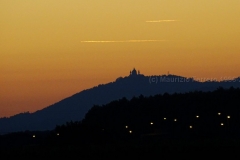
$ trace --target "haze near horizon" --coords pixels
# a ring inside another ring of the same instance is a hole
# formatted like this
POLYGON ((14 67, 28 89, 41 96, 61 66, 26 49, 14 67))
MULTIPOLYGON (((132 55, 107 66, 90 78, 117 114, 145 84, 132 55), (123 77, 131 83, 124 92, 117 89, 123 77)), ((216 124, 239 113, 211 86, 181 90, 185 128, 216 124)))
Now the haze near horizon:
POLYGON ((240 11, 240 1, 236 0, 201 0, 192 1, 166 0, 160 1, 154 0, 148 1, 144 0, 118 1, 104 0, 100 1, 56 0, 49 1, 45 0, 24 0, 20 1, 8 0, 1 0, 0 5, 0 83, 1 87, 0 98, 0 117, 8 116, 27 111, 34 112, 83 90, 101 84, 110 82, 121 76, 127 76, 133 67, 140 70, 144 75, 159 75, 169 73, 188 77, 225 78, 234 78, 240 76, 239 68, 240 50, 239 42, 240 38, 240 11))

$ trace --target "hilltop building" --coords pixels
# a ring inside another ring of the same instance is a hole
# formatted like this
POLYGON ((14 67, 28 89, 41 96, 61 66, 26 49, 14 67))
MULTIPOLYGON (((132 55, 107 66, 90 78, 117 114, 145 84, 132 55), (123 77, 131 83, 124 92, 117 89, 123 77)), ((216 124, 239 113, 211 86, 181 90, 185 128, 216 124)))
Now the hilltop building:
POLYGON ((137 71, 134 67, 133 70, 130 70, 130 75, 128 76, 134 76, 141 75, 139 70, 137 71))

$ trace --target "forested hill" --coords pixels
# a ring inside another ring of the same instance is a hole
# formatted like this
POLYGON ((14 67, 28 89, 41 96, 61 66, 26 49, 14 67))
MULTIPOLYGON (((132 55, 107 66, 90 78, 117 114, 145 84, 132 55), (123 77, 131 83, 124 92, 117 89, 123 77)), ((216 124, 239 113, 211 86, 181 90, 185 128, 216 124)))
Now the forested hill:
POLYGON ((176 93, 184 93, 192 91, 212 91, 216 89, 220 86, 224 88, 228 88, 232 86, 235 88, 240 87, 240 79, 238 78, 234 79, 230 81, 221 81, 219 82, 214 80, 205 82, 197 81, 192 78, 188 78, 180 76, 168 74, 169 75, 151 76, 145 76, 141 74, 137 74, 134 69, 129 76, 117 78, 114 82, 112 82, 105 84, 101 84, 92 88, 82 91, 53 104, 47 107, 33 113, 26 112, 22 113, 6 118, 0 118, 0 134, 12 132, 23 131, 28 130, 32 131, 36 130, 40 131, 51 130, 57 125, 61 125, 69 121, 81 121, 89 110, 94 105, 103 105, 115 100, 122 99, 120 98, 125 97, 129 100, 133 97, 137 97, 141 95, 146 96, 153 96, 157 94, 162 94, 167 93, 171 94, 176 93))
POLYGON ((228 153, 238 153, 240 146, 240 88, 231 88, 227 89, 219 88, 217 90, 208 92, 196 91, 186 93, 164 94, 160 94, 153 96, 138 96, 131 99, 123 98, 109 103, 105 105, 95 105, 86 114, 84 119, 80 121, 70 121, 63 125, 58 125, 54 130, 46 132, 32 131, 18 132, 0 136, 0 151, 1 155, 15 156, 24 155, 44 155, 51 152, 54 156, 66 156, 91 157, 98 158, 101 156, 131 155, 136 158, 148 155, 164 155, 168 156, 174 153, 179 155, 179 153, 192 153, 197 154, 205 152, 212 152, 214 151, 228 153))
POLYGON ((219 88, 215 91, 207 92, 197 91, 185 93, 176 93, 171 95, 166 93, 148 97, 141 96, 132 98, 130 101, 125 98, 100 106, 96 105, 90 109, 83 120, 79 122, 69 122, 65 125, 59 126, 56 129, 57 132, 61 132, 65 134, 70 133, 70 134, 79 132, 74 132, 74 125, 80 133, 79 128, 86 126, 83 130, 92 133, 103 133, 108 135, 108 137, 120 137, 126 134, 131 134, 137 136, 148 134, 175 136, 183 137, 190 134, 197 136, 216 136, 227 133, 228 135, 235 136, 240 135, 240 88, 233 89, 232 87, 228 89, 219 88))

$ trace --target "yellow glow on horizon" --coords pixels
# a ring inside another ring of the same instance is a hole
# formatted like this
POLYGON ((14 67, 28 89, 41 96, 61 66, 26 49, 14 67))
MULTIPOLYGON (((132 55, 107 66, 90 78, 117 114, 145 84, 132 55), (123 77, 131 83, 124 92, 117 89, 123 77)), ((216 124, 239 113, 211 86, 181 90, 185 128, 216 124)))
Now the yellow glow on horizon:
POLYGON ((140 69, 142 74, 147 76, 154 75, 162 75, 167 73, 189 77, 193 77, 200 80, 216 79, 220 80, 236 78, 240 75, 240 71, 235 68, 240 68, 240 44, 240 18, 239 6, 240 1, 236 0, 221 1, 217 0, 185 1, 174 0, 168 1, 124 0, 120 1, 104 0, 100 1, 58 0, 23 0, 19 1, 11 0, 1 0, 0 11, 0 84, 1 88, 0 95, 0 117, 8 116, 27 111, 33 112, 39 110, 74 94, 97 85, 111 82, 121 76, 127 76, 133 67, 140 69))

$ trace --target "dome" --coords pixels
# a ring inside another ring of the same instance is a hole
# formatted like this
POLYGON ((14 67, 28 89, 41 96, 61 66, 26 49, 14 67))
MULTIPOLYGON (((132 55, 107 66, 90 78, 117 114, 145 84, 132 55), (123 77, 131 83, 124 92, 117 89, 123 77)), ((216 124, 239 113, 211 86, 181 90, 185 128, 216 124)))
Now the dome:
POLYGON ((138 75, 138 74, 135 68, 131 71, 130 72, 130 76, 133 76, 138 75))

